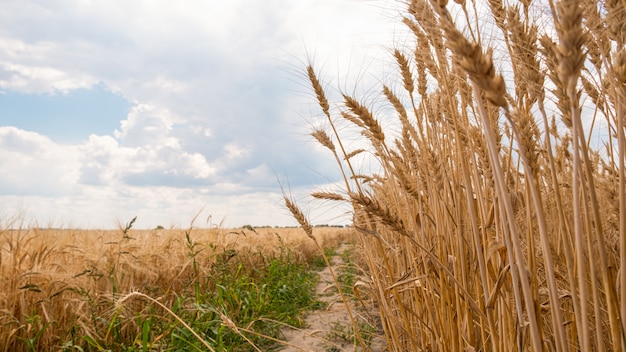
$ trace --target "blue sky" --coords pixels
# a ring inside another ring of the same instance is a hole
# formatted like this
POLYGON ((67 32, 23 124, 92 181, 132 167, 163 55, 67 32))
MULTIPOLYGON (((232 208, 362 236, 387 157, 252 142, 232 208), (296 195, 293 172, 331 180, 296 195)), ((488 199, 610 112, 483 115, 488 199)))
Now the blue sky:
POLYGON ((349 223, 348 208, 309 202, 305 195, 316 189, 333 189, 339 178, 333 159, 307 135, 322 120, 303 72, 309 59, 318 68, 330 91, 376 88, 392 63, 390 52, 403 28, 399 20, 400 3, 390 0, 359 1, 335 0, 136 1, 47 0, 43 1, 1 1, 0 24, 0 219, 5 225, 15 219, 41 226, 110 228, 138 216, 137 227, 189 226, 191 219, 200 212, 198 226, 206 225, 205 218, 224 226, 296 224, 282 205, 279 181, 288 186, 315 223, 349 223))
POLYGON ((98 84, 90 88, 81 88, 71 91, 66 94, 30 94, 13 91, 3 92, 0 96, 0 120, 3 126, 14 126, 24 130, 32 131, 49 137, 53 140, 60 143, 78 143, 86 141, 90 134, 109 134, 119 126, 120 120, 124 119, 130 110, 133 104, 120 95, 107 90, 105 84, 98 84))

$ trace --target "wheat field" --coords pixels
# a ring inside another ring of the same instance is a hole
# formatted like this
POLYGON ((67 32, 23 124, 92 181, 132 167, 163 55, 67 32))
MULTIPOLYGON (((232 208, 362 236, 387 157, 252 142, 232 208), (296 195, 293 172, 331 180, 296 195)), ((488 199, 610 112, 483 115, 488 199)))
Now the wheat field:
MULTIPOLYGON (((625 164, 626 50, 626 1, 523 1, 409 0, 402 21, 412 33, 412 44, 391 51, 396 73, 393 77, 380 77, 379 100, 372 102, 371 95, 360 97, 330 90, 311 64, 305 69, 327 127, 313 130, 312 135, 336 161, 344 176, 344 184, 334 192, 314 192, 315 198, 352 204, 355 228, 359 230, 369 276, 357 288, 372 293, 381 315, 390 351, 622 351, 626 346, 626 172, 625 164), (366 159, 378 167, 365 166, 366 159), (354 142, 355 131, 362 137, 354 142)), ((306 219, 287 198, 287 204, 305 230, 310 228, 306 219)))
MULTIPOLYGON (((0 233, 0 351, 33 350, 98 350, 112 348, 132 349, 132 341, 141 335, 147 321, 151 321, 149 341, 137 341, 137 350, 162 350, 169 331, 174 329, 175 317, 148 301, 170 310, 183 305, 178 312, 190 311, 194 317, 193 305, 203 301, 200 295, 216 295, 215 287, 219 275, 236 278, 223 281, 235 285, 235 280, 271 264, 273 258, 278 257, 282 261, 306 263, 320 254, 315 244, 299 228, 277 228, 203 229, 199 228, 181 229, 133 230, 132 222, 118 230, 41 229, 37 228, 3 229, 0 233), (158 330, 164 324, 170 328, 158 330)), ((352 230, 327 227, 316 228, 316 237, 325 248, 335 246, 350 239, 352 230)), ((255 289, 243 287, 245 294, 255 289)))

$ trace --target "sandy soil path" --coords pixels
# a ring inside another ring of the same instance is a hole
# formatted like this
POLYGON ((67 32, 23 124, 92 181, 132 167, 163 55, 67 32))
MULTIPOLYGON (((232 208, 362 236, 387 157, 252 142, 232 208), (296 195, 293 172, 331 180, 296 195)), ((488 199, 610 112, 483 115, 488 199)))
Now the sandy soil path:
MULTIPOLYGON (((319 274, 319 282, 316 288, 316 294, 320 300, 328 303, 327 308, 311 312, 306 316, 304 329, 287 329, 283 331, 287 342, 291 345, 284 348, 280 352, 323 351, 328 352, 361 351, 360 347, 356 346, 353 341, 351 324, 348 311, 336 288, 329 268, 324 268, 319 274)), ((331 264, 336 275, 340 272, 343 261, 341 255, 344 251, 350 249, 349 245, 343 244, 337 250, 337 255, 330 258, 331 264)), ((386 351, 384 337, 377 336, 372 339, 369 351, 378 352, 386 351)), ((349 303, 352 312, 356 315, 363 314, 363 310, 356 307, 355 303, 351 299, 349 303)))

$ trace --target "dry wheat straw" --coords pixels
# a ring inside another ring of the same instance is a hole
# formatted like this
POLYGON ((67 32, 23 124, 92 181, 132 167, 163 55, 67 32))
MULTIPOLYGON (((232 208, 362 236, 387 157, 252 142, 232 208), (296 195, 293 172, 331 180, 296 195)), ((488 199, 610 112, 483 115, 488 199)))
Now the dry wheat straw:
MULTIPOLYGON (((407 97, 407 102, 385 85, 381 91, 402 128, 398 131, 385 131, 386 121, 380 121, 354 97, 344 95, 342 116, 362 132, 382 170, 376 175, 346 175, 364 188, 339 192, 354 207, 354 225, 363 235, 363 251, 372 279, 373 291, 382 315, 384 329, 392 350, 557 350, 622 350, 626 328, 626 215, 624 108, 626 100, 626 57, 623 30, 626 11, 619 1, 506 2, 490 0, 486 17, 478 1, 412 0, 408 5, 408 16, 401 19, 415 37, 412 62, 398 49, 391 53, 407 97), (592 149, 592 136, 604 127, 605 155, 592 149), (582 101, 593 111, 590 130, 583 129, 582 101), (503 76, 495 67, 510 72, 503 76), (490 46, 501 39, 503 46, 490 46)), ((318 194, 319 198, 339 200, 339 196, 318 194)))
POLYGON ((620 258, 620 272, 619 283, 621 306, 620 310, 622 327, 622 333, 626 332, 626 167, 624 157, 626 154, 626 139, 624 131, 626 124, 626 53, 626 49, 621 49, 618 54, 615 66, 615 74, 619 83, 617 91, 618 97, 616 120, 618 143, 619 150, 616 154, 621 157, 618 162, 618 182, 619 186, 618 190, 619 198, 619 218, 620 258))
MULTIPOLYGON (((481 102, 481 97, 477 95, 475 99, 484 128, 491 163, 494 167, 497 192, 500 196, 499 204, 505 214, 506 224, 509 235, 505 237, 507 247, 511 249, 515 255, 511 257, 511 266, 515 268, 512 272, 514 282, 519 282, 522 289, 521 295, 516 292, 518 308, 518 318, 520 325, 523 324, 521 301, 522 297, 526 308, 525 313, 528 317, 532 343, 535 350, 542 350, 542 335, 537 322, 535 308, 536 300, 531 290, 528 276, 524 268, 526 264, 523 259, 523 253, 518 238, 518 228, 514 224, 515 217, 508 190, 503 178, 504 173, 500 165, 496 142, 486 109, 481 102)), ((456 29, 444 4, 440 3, 436 7, 442 19, 448 46, 454 54, 458 64, 469 76, 479 92, 483 92, 486 99, 497 106, 506 107, 507 103, 505 98, 506 92, 504 81, 501 75, 495 73, 490 51, 483 55, 480 44, 472 44, 456 29)))

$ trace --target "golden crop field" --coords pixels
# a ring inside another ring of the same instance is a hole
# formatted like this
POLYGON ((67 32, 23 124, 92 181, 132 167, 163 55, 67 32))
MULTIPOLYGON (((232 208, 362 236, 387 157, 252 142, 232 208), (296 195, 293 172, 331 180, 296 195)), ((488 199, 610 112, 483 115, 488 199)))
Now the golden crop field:
MULTIPOLYGON (((274 257, 284 262, 307 263, 320 254, 314 242, 300 228, 254 228, 249 227, 240 229, 205 229, 137 230, 129 229, 111 230, 41 229, 31 228, 0 231, 0 351, 29 350, 87 349, 116 348, 115 339, 129 339, 131 347, 133 338, 143 330, 141 320, 157 316, 173 324, 174 318, 161 310, 157 310, 145 300, 131 299, 127 294, 135 292, 151 297, 170 309, 177 305, 193 304, 180 299, 190 296, 199 305, 201 295, 214 295, 217 279, 239 272, 239 278, 252 275, 271 264, 274 257)), ((327 248, 350 239, 351 229, 329 228, 316 228, 316 239, 327 248)), ((150 344, 154 347, 166 331, 151 331, 150 344)), ((224 285, 229 285, 232 281, 224 280, 224 285)))

